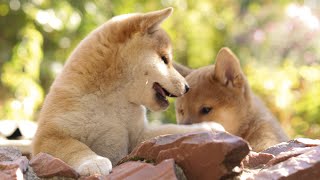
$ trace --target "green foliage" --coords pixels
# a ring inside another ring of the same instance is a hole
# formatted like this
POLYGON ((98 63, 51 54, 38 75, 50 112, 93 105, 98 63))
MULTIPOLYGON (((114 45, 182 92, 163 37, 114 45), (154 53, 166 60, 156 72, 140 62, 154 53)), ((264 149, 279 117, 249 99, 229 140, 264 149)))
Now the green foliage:
POLYGON ((33 25, 28 24, 18 32, 19 40, 15 47, 13 49, 12 55, 10 60, 4 63, 2 68, 1 79, 2 84, 10 89, 10 93, 11 97, 6 100, 3 107, 5 111, 3 115, 4 118, 13 119, 28 119, 32 118, 36 110, 42 101, 43 97, 43 92, 42 88, 39 84, 40 65, 42 58, 42 43, 43 39, 41 34, 35 29, 33 25))
MULTIPOLYGON (((228 46, 237 54, 254 91, 262 97, 270 108, 281 121, 286 130, 292 137, 299 136, 320 137, 320 43, 319 39, 320 31, 319 19, 314 12, 319 12, 320 3, 316 1, 292 1, 288 0, 276 1, 243 0, 239 1, 231 0, 205 0, 201 1, 183 0, 164 0, 160 1, 152 0, 61 0, 57 1, 41 0, 26 1, 22 0, 0 0, 0 113, 0 119, 35 119, 40 106, 54 78, 61 70, 66 59, 75 46, 92 30, 115 15, 133 12, 144 12, 171 6, 175 9, 174 13, 163 25, 172 39, 174 50, 174 59, 179 62, 194 68, 214 63, 215 56, 221 47, 228 46)), ((165 113, 148 113, 151 119, 159 119, 163 122, 175 122, 174 99, 170 99, 171 105, 165 113)))

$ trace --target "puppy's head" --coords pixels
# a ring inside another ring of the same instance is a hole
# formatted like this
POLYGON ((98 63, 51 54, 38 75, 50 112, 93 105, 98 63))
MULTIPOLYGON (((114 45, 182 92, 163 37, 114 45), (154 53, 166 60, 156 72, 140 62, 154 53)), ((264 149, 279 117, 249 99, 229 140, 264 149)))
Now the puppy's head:
POLYGON ((244 120, 250 105, 250 101, 248 85, 237 58, 228 48, 224 48, 219 51, 217 56, 215 65, 207 66, 193 71, 187 75, 186 79, 190 86, 190 91, 181 97, 177 98, 176 105, 176 112, 177 122, 180 124, 188 124, 197 123, 205 121, 214 121, 222 124, 227 131, 234 134, 238 133, 243 120, 244 120))
POLYGON ((121 20, 119 20, 123 26, 120 31, 127 35, 119 50, 118 55, 120 56, 119 60, 126 72, 129 72, 127 89, 129 90, 127 94, 129 101, 135 104, 144 105, 149 109, 154 111, 167 109, 169 103, 166 97, 177 97, 182 95, 188 91, 188 86, 185 80, 174 68, 172 64, 173 59, 172 54, 172 48, 170 39, 164 30, 160 28, 160 24, 168 17, 170 16, 173 10, 171 7, 163 10, 142 14, 133 14, 121 20))

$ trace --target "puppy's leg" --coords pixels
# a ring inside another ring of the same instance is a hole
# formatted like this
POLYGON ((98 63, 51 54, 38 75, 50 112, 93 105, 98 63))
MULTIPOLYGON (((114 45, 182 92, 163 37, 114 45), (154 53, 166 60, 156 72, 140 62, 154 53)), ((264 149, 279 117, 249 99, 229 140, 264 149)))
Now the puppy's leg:
POLYGON ((224 131, 224 128, 220 124, 213 122, 206 122, 204 123, 195 124, 189 125, 182 125, 168 124, 156 126, 146 126, 143 134, 141 138, 140 139, 139 143, 141 142, 160 135, 175 134, 179 134, 193 132, 213 131, 224 131))
POLYGON ((260 152, 268 148, 281 142, 275 135, 267 132, 261 133, 260 134, 259 132, 254 134, 254 137, 249 137, 251 138, 247 139, 254 152, 260 152))
POLYGON ((264 150, 274 145, 279 144, 279 143, 288 141, 288 138, 283 131, 279 125, 279 127, 277 126, 275 127, 268 123, 264 123, 252 130, 251 131, 249 136, 248 137, 244 137, 249 143, 253 149, 254 151, 259 152, 264 150))
POLYGON ((81 142, 73 138, 66 136, 57 136, 51 136, 47 138, 49 136, 36 136, 42 139, 36 138, 34 144, 33 153, 34 155, 40 152, 44 152, 61 159, 72 167, 81 175, 87 175, 100 174, 105 175, 109 174, 112 169, 112 165, 109 159, 98 155, 91 150, 88 146, 81 142))

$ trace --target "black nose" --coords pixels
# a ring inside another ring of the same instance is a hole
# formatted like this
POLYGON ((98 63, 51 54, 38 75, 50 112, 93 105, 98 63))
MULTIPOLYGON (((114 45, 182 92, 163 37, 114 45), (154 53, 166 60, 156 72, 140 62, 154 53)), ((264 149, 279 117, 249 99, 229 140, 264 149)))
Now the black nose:
POLYGON ((185 92, 186 94, 189 90, 190 89, 188 85, 186 83, 185 86, 185 92))

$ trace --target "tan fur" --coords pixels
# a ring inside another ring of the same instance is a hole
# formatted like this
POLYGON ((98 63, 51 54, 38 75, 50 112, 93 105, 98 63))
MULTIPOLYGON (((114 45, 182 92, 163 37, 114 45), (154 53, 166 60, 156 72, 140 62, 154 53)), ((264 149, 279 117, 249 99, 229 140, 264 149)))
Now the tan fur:
MULTIPOLYGON (((227 131, 243 138, 247 140, 255 151, 261 151, 270 146, 287 140, 287 137, 280 126, 277 120, 265 106, 261 100, 253 93, 249 86, 245 76, 241 69, 238 59, 228 48, 222 48, 217 56, 216 64, 200 68, 189 73, 190 69, 181 73, 188 74, 186 79, 190 86, 190 91, 181 97, 177 98, 176 105, 176 113, 178 124, 189 124, 212 121, 220 123, 227 131), (204 107, 213 108, 207 113, 203 113, 204 107)), ((177 70, 183 70, 181 67, 177 70)))
POLYGON ((118 16, 107 22, 95 30, 84 39, 73 52, 67 61, 63 71, 54 81, 43 105, 38 122, 39 126, 33 142, 33 156, 43 151, 63 160, 82 175, 107 174, 112 170, 112 164, 116 163, 142 141, 158 135, 220 129, 215 123, 207 123, 191 126, 167 125, 151 127, 147 123, 145 107, 155 111, 164 110, 169 106, 158 99, 153 84, 158 83, 171 94, 180 96, 186 92, 186 80, 172 67, 172 51, 169 37, 158 25, 172 13, 172 8, 143 14, 133 14, 118 16), (168 60, 167 65, 160 57, 165 55, 168 60))

